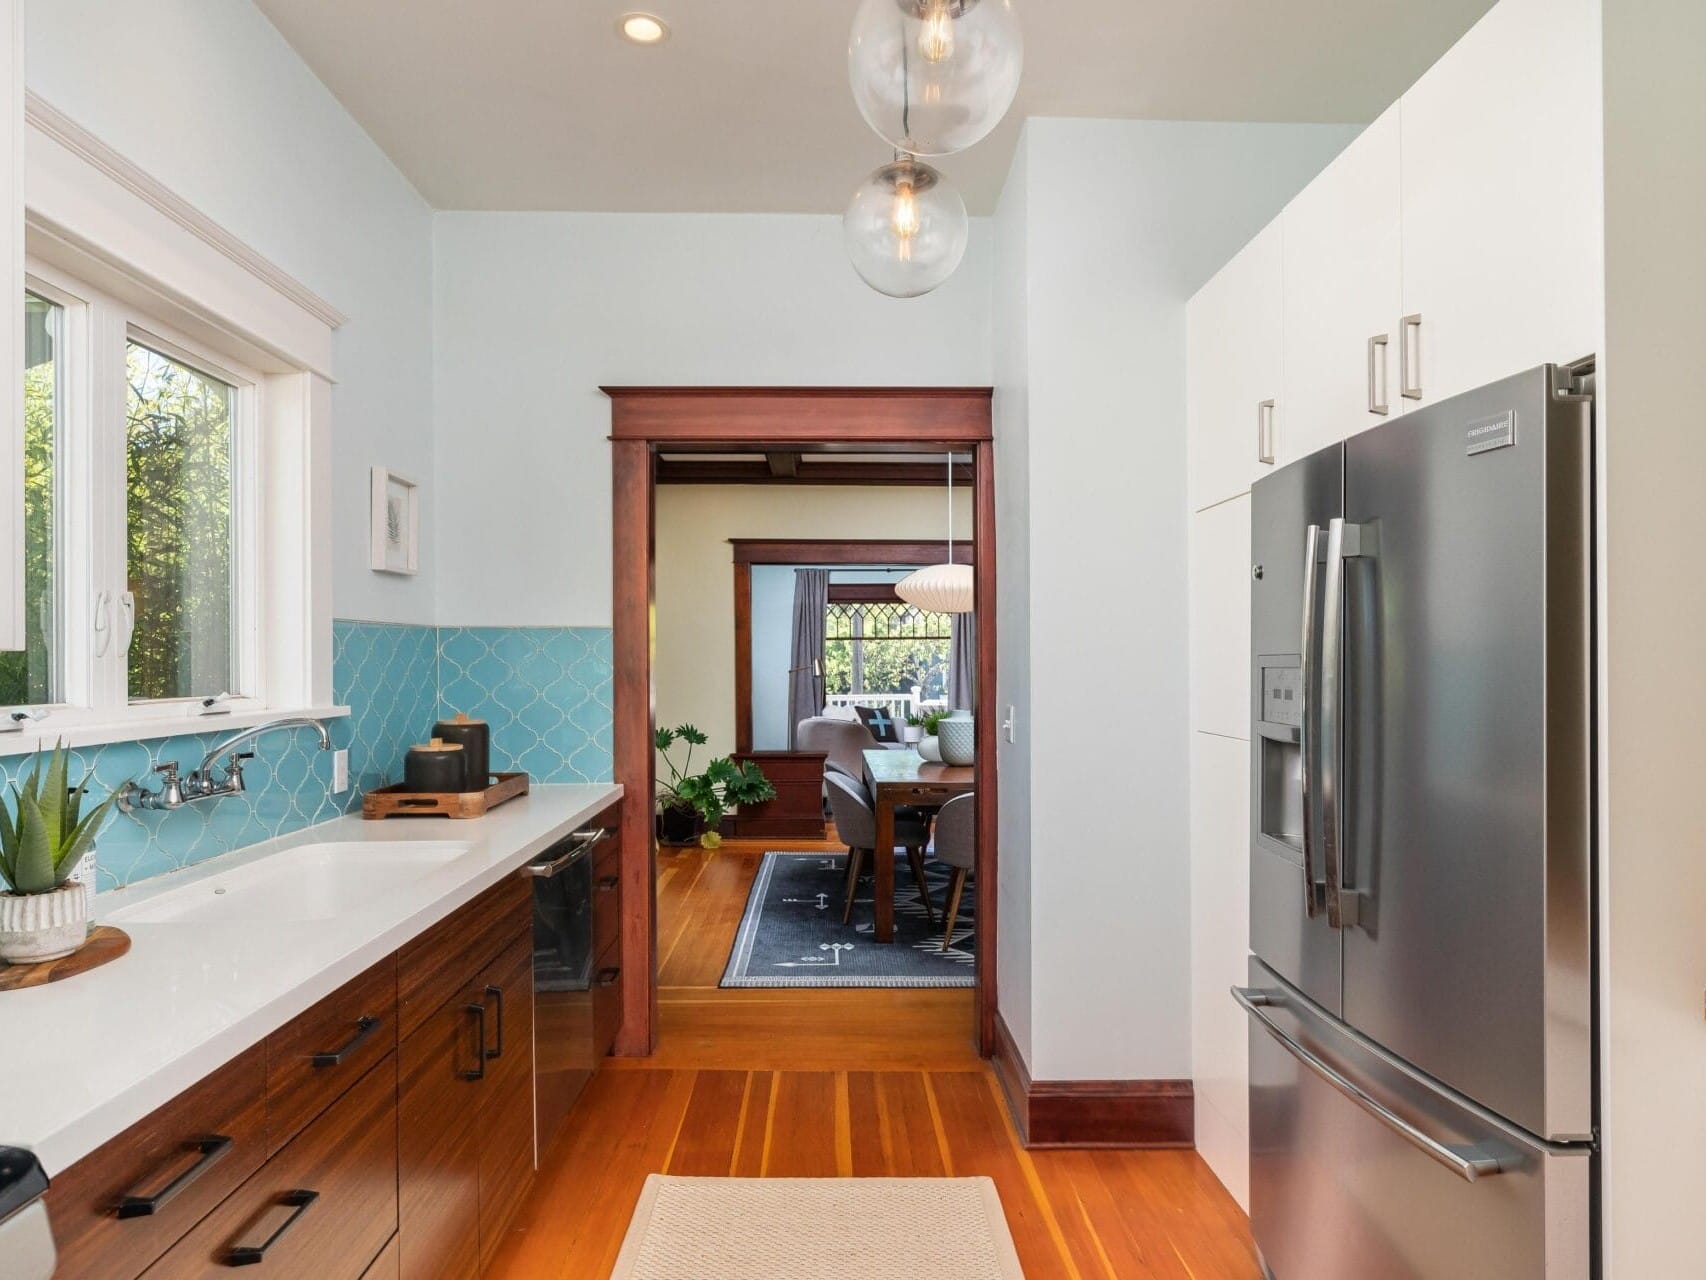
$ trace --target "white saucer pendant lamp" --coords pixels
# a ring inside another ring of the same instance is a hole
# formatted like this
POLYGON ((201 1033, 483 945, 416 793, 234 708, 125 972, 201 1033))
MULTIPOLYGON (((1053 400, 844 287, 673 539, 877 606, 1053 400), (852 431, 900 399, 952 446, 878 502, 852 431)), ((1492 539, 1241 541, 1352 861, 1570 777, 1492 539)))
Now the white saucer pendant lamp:
POLYGON ((961 196, 935 169, 907 155, 898 155, 893 162, 874 171, 855 192, 844 213, 843 226, 847 252, 858 275, 874 289, 893 298, 911 298, 930 292, 952 275, 964 255, 969 234, 968 216, 961 196))
POLYGON ((984 138, 1005 115, 1017 92, 1023 64, 1023 39, 1011 0, 863 0, 856 14, 849 45, 849 71, 852 91, 860 111, 871 127, 894 147, 914 155, 940 156, 964 150, 984 138))
POLYGON ((966 614, 974 611, 974 576, 972 565, 953 563, 953 458, 950 453, 947 460, 948 498, 947 562, 920 568, 894 585, 896 594, 904 601, 926 612, 946 614, 966 614))

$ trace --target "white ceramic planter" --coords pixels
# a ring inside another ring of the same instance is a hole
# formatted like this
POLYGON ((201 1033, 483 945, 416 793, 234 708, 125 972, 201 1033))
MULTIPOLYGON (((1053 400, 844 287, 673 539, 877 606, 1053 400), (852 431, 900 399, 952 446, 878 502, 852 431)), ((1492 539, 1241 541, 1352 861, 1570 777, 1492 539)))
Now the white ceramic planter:
POLYGON ((920 757, 927 762, 942 763, 942 757, 939 747, 939 739, 932 734, 921 738, 916 748, 920 757))
POLYGON ((916 746, 922 739, 925 731, 921 725, 908 725, 901 726, 901 739, 903 743, 916 746))
POLYGON ((0 959, 13 964, 30 964, 61 958, 78 950, 87 940, 88 896, 82 884, 68 883, 48 893, 31 895, 0 893, 0 959))
POLYGON ((938 727, 938 736, 942 758, 945 763, 955 766, 967 766, 973 763, 975 748, 975 722, 969 715, 962 719, 957 713, 948 719, 941 722, 938 727))

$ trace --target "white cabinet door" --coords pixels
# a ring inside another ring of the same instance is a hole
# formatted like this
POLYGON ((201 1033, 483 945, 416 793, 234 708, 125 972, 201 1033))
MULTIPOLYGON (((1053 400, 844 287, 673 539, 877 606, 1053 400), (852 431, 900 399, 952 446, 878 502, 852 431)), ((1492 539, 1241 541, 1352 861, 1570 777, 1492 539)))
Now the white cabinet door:
POLYGON ((1191 515, 1189 549, 1191 728, 1236 738, 1248 735, 1250 727, 1250 546, 1251 534, 1250 497, 1245 494, 1191 515))
POLYGON ((1284 213, 1284 384, 1285 428, 1278 453, 1281 465, 1371 427, 1402 411, 1397 385, 1397 348, 1393 345, 1401 313, 1400 159, 1399 114, 1396 105, 1377 119, 1294 200, 1284 213))
POLYGON ((1402 98, 1403 310, 1421 316, 1412 338, 1413 376, 1424 402, 1438 400, 1547 361, 1565 362, 1595 351, 1600 337, 1601 187, 1598 160, 1599 34, 1591 0, 1502 0, 1402 98))
POLYGON ((1267 227, 1202 288, 1187 306, 1187 378, 1188 488, 1193 511, 1247 491, 1253 479, 1273 467, 1258 461, 1260 416, 1271 414, 1271 432, 1283 435, 1283 406, 1277 406, 1283 371, 1282 229, 1277 221, 1267 227), (1267 401, 1277 402, 1274 410, 1260 408, 1267 401))
POLYGON ((1196 732, 1191 735, 1192 1068, 1197 1106, 1197 1149, 1241 1206, 1248 1207, 1248 1081, 1246 1016, 1229 995, 1231 985, 1245 985, 1249 927, 1248 889, 1249 743, 1196 732))

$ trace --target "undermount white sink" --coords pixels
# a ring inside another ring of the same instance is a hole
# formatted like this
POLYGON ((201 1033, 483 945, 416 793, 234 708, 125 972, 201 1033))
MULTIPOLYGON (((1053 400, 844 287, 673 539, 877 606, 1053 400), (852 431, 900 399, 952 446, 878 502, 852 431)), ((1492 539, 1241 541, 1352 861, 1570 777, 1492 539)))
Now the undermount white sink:
POLYGON ((113 922, 142 924, 239 922, 296 923, 323 921, 358 913, 402 882, 428 876, 466 854, 473 846, 463 842, 389 842, 306 843, 252 863, 170 890, 112 914, 113 922))

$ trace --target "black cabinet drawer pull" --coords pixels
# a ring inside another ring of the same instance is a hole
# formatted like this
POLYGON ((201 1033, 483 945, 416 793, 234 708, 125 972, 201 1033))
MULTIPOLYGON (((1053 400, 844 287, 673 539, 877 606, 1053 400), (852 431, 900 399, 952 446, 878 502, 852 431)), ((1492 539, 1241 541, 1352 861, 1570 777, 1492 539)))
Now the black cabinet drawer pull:
POLYGON ((599 878, 595 883, 595 888, 601 892, 611 892, 618 888, 620 881, 618 876, 613 875, 599 878))
POLYGON ((358 1018, 356 1023, 357 1031, 342 1047, 334 1051, 316 1052, 309 1057, 313 1068, 323 1068, 341 1065, 347 1057, 358 1049, 383 1022, 379 1017, 363 1016, 358 1018))
POLYGON ((150 1216, 158 1212, 176 1196, 196 1181, 233 1148, 234 1140, 229 1136, 213 1134, 193 1139, 185 1145, 184 1150, 199 1152, 199 1158, 180 1174, 167 1183, 161 1190, 151 1195, 129 1194, 120 1198, 116 1207, 116 1215, 120 1220, 150 1216))
POLYGON ((603 989, 614 985, 620 977, 621 971, 620 967, 611 967, 599 970, 596 979, 597 985, 603 989))
POLYGON ((464 1012, 473 1015, 476 1020, 476 1065, 473 1069, 459 1072, 460 1077, 466 1081, 478 1081, 484 1079, 486 1072, 485 1066, 486 1058, 485 1046, 487 1039, 487 1007, 482 1001, 464 1006, 464 1012))
POLYGON ((495 985, 487 985, 484 994, 495 1000, 497 1032, 495 1049, 485 1050, 482 1035, 482 1048, 486 1059, 491 1060, 501 1058, 504 1052, 505 1010, 503 989, 495 985))
POLYGON ((278 1207, 290 1207, 293 1211, 261 1244, 254 1246, 239 1245, 231 1247, 224 1258, 225 1265, 233 1267, 261 1264, 265 1261, 267 1252, 300 1220, 307 1210, 319 1198, 320 1192, 304 1189, 294 1189, 284 1193, 278 1203, 278 1207))

